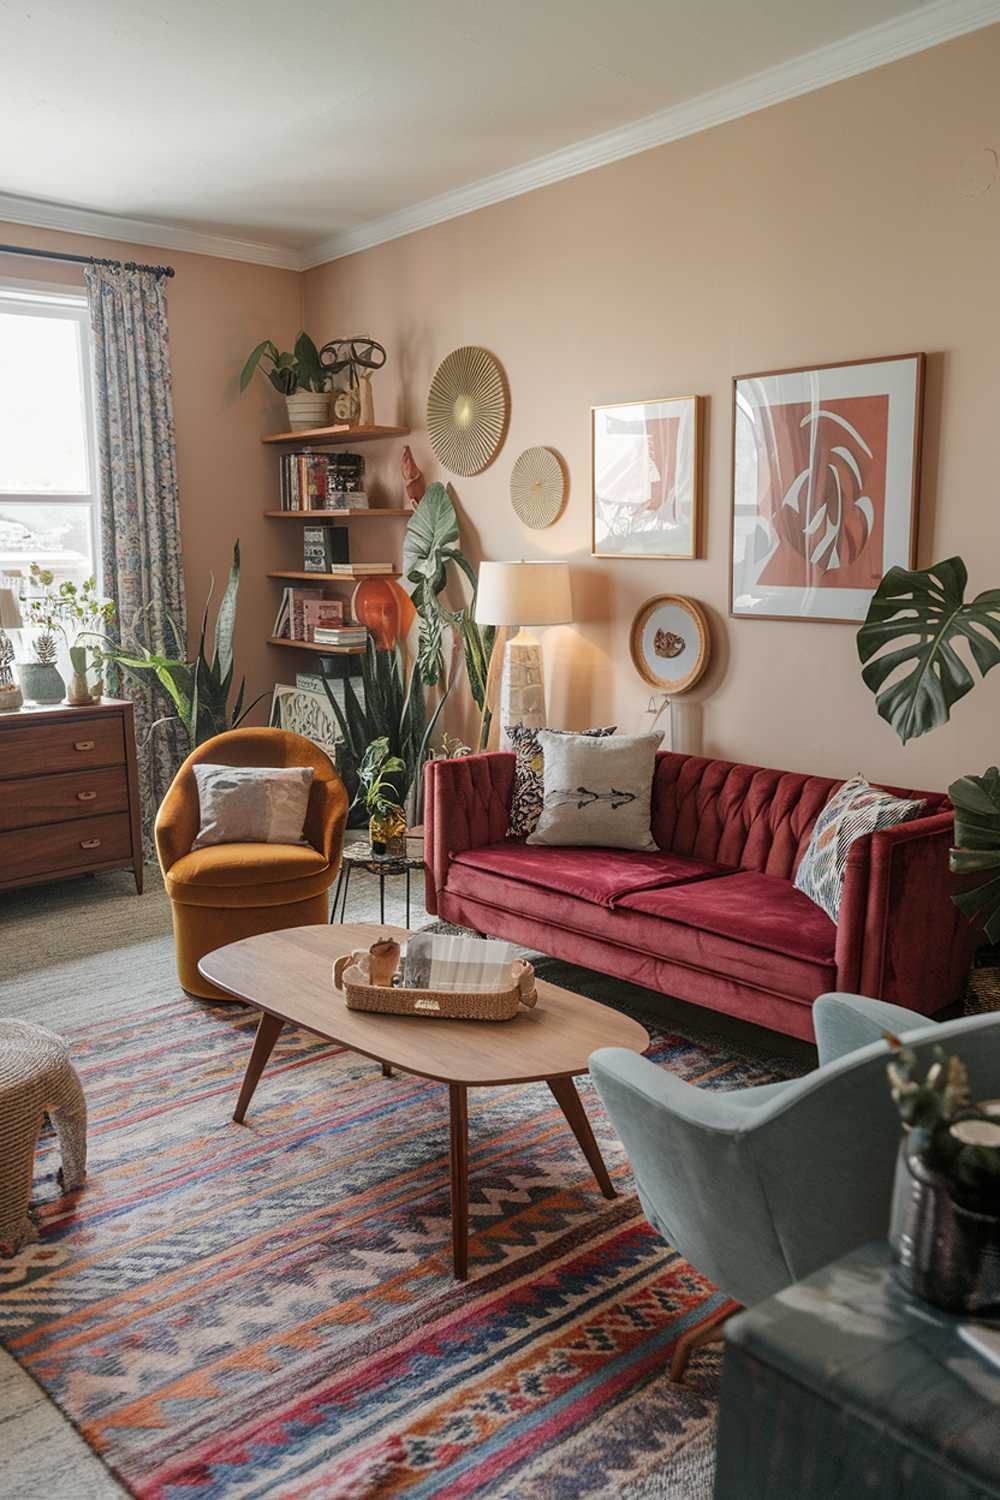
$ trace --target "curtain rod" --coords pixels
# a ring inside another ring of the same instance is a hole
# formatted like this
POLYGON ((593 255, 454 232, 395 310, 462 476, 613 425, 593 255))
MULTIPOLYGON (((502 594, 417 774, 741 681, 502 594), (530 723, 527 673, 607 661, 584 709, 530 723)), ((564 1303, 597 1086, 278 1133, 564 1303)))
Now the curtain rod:
POLYGON ((175 275, 174 267, 168 266, 145 265, 130 261, 102 258, 51 251, 13 245, 0 244, 0 253, 40 258, 56 261, 88 265, 94 265, 147 271, 169 278, 175 275))

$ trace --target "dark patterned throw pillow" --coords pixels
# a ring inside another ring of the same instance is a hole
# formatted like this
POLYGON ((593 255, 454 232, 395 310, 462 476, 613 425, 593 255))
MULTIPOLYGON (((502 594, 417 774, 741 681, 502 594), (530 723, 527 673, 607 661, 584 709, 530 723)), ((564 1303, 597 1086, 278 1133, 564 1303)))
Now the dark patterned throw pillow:
MULTIPOLYGON (((519 724, 506 726, 515 756, 515 772, 508 835, 512 839, 522 839, 533 833, 537 827, 543 803, 544 756, 538 737, 542 729, 519 724)), ((606 737, 616 733, 617 725, 583 731, 547 731, 551 733, 581 733, 594 737, 606 737)))

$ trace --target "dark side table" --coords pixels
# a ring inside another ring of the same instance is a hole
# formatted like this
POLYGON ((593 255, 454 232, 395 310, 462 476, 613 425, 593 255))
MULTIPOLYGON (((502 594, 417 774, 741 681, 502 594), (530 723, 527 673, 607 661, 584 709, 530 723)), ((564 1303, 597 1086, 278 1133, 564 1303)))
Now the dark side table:
POLYGON ((874 1241, 727 1323, 714 1500, 933 1500, 997 1500, 1000 1495, 1000 1368, 970 1348, 958 1331, 970 1321, 943 1312, 905 1293, 892 1274, 888 1244, 874 1241))
POLYGON ((387 877, 405 877, 406 909, 405 927, 409 928, 411 907, 410 877, 413 870, 424 871, 423 828, 408 831, 405 854, 374 854, 368 841, 347 844, 343 850, 340 872, 331 908, 330 922, 344 922, 351 871, 360 868, 378 876, 380 899, 380 920, 385 923, 385 883, 387 877))

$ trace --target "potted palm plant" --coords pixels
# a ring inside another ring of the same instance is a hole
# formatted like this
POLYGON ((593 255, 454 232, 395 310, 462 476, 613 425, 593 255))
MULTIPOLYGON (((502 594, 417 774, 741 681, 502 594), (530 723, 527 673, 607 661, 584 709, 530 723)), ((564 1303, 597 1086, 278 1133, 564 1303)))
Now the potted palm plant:
POLYGON ((302 431, 326 425, 329 415, 329 393, 331 372, 323 366, 315 342, 304 332, 299 332, 293 352, 280 352, 272 340, 264 340, 249 354, 240 376, 240 392, 244 392, 258 368, 264 374, 274 389, 285 397, 290 431, 302 431))

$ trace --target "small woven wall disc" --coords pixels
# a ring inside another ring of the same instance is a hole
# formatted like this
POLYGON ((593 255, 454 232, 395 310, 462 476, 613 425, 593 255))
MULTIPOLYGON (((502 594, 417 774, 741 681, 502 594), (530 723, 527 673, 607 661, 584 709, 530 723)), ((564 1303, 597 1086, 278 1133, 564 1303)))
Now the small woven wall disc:
POLYGON ((565 500, 565 477, 563 467, 556 453, 545 446, 526 449, 519 457, 513 468, 510 484, 511 501, 514 512, 525 525, 533 529, 542 529, 550 525, 558 518, 565 500))
POLYGON ((504 439, 508 415, 508 395, 505 377, 499 363, 487 350, 473 346, 465 346, 454 351, 442 361, 432 380, 427 403, 427 430, 432 449, 439 462, 450 472, 465 476, 478 474, 493 461, 504 439))

